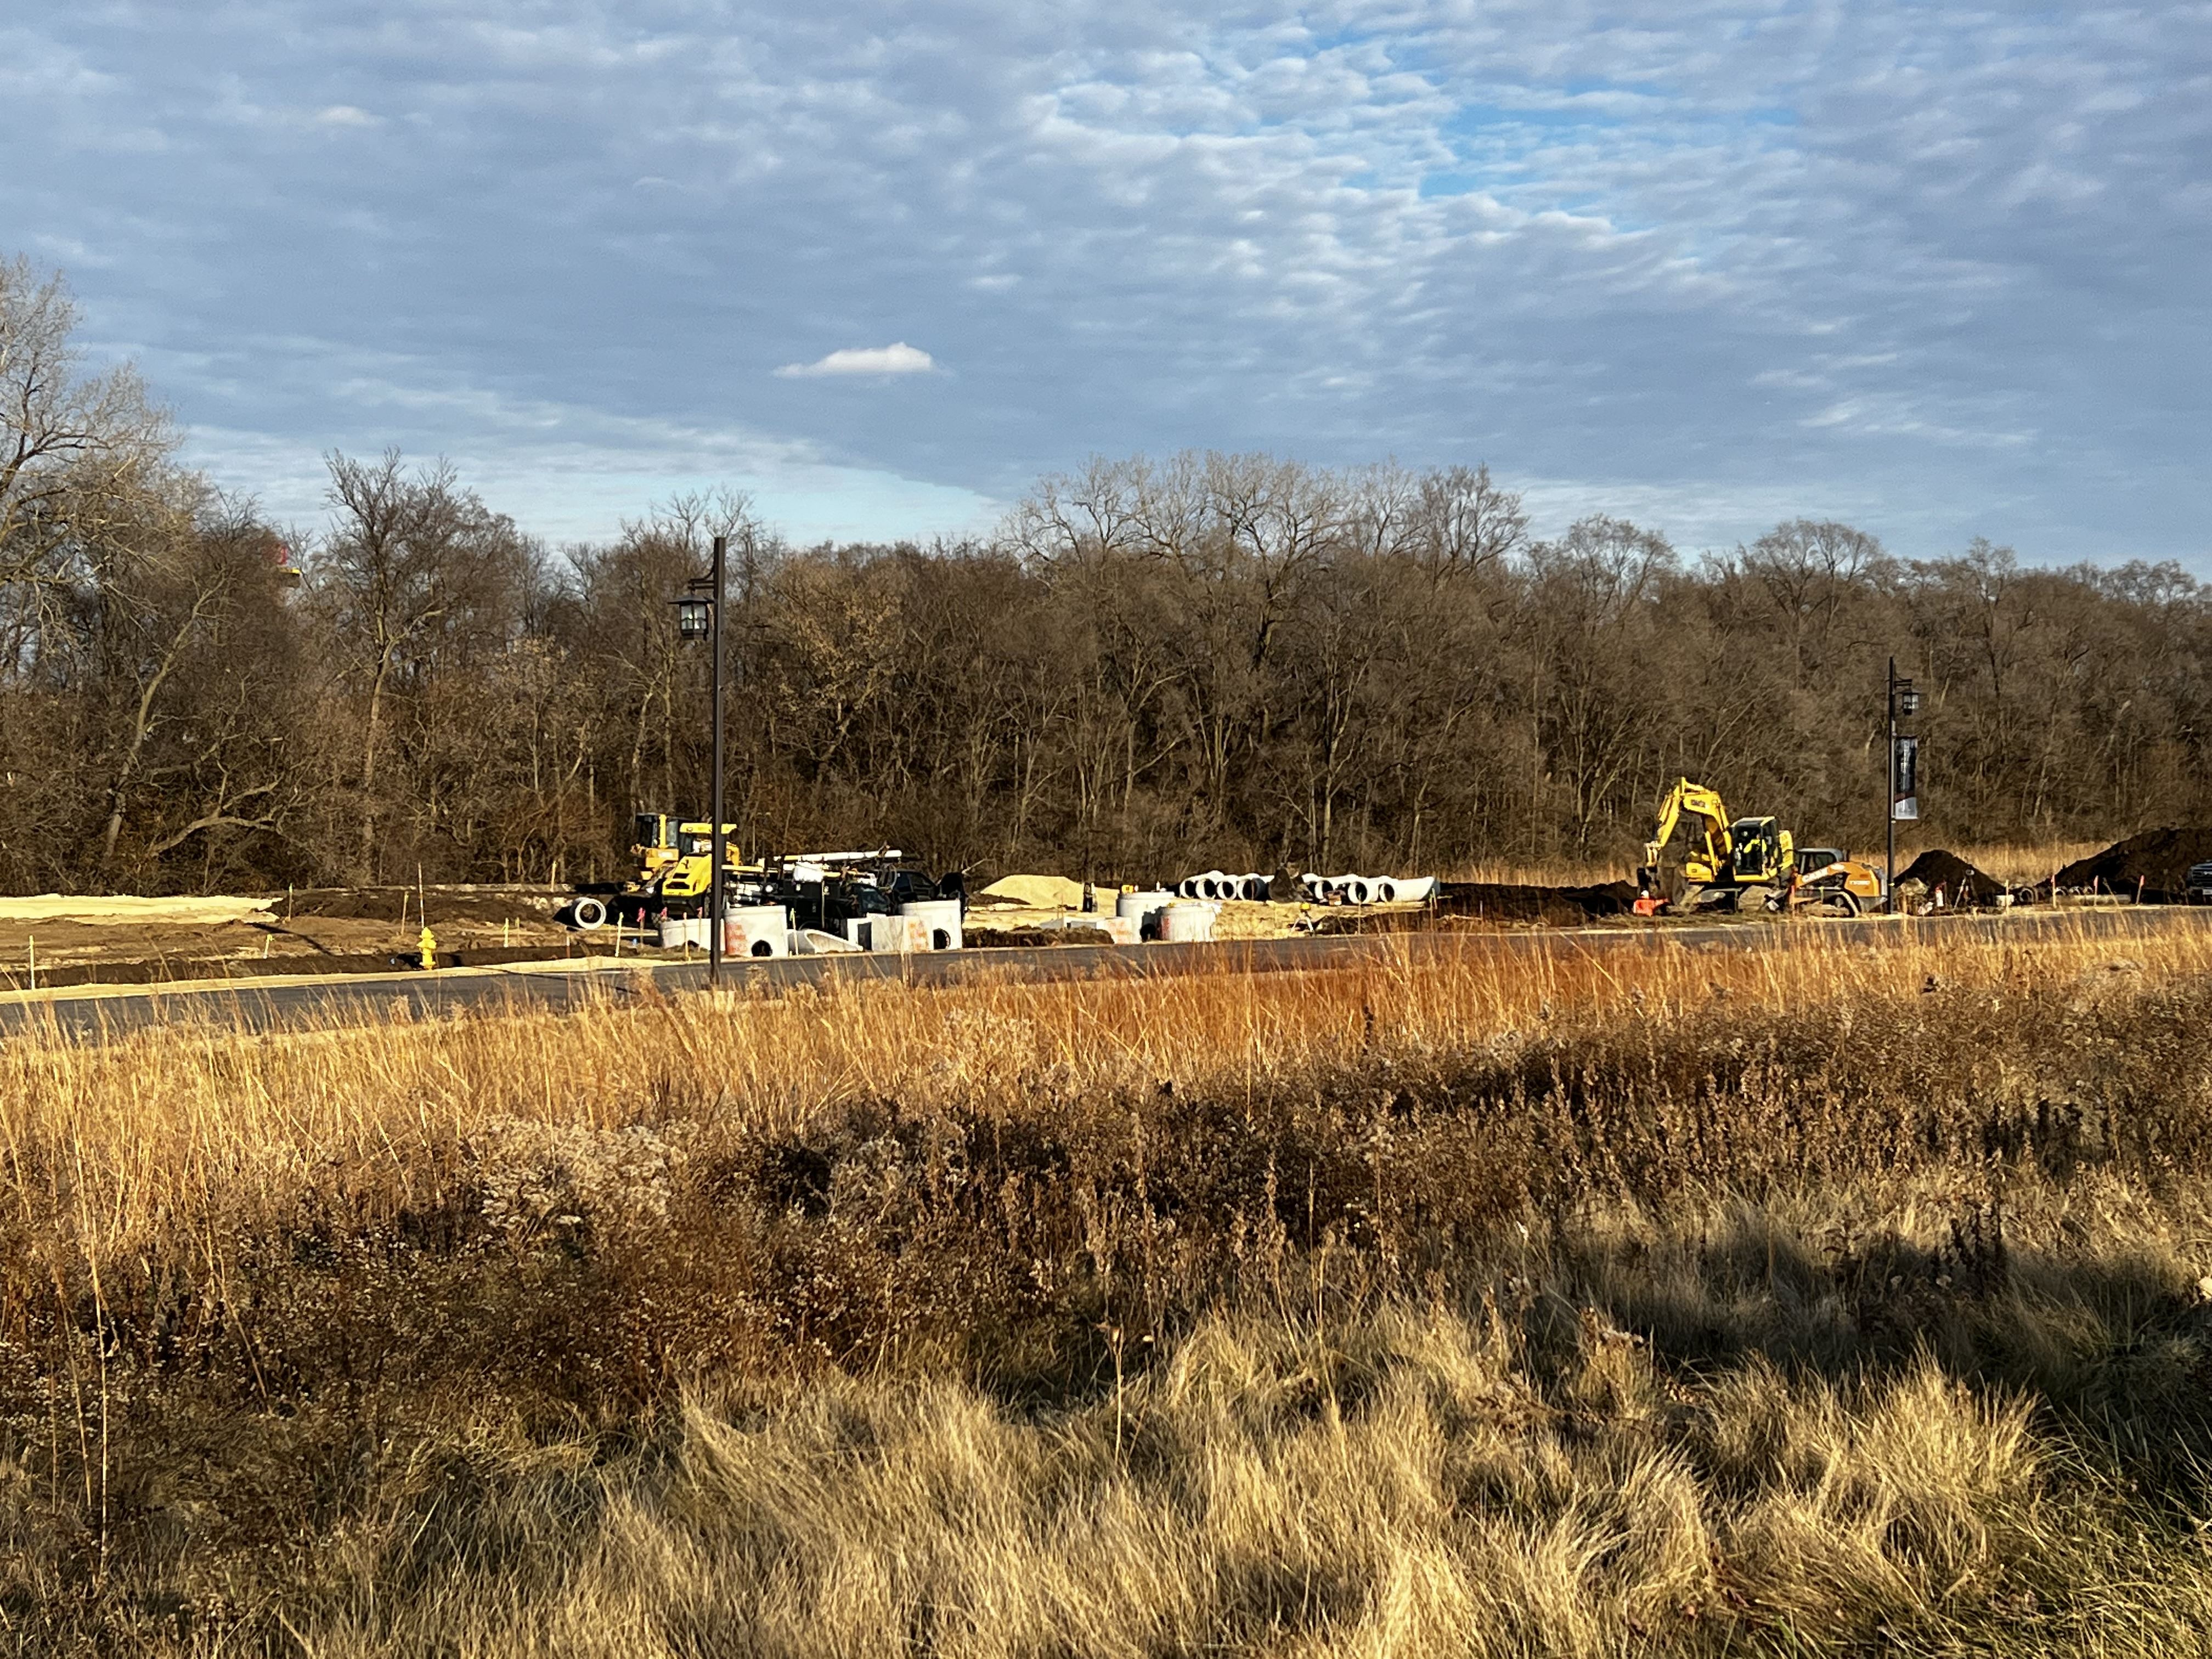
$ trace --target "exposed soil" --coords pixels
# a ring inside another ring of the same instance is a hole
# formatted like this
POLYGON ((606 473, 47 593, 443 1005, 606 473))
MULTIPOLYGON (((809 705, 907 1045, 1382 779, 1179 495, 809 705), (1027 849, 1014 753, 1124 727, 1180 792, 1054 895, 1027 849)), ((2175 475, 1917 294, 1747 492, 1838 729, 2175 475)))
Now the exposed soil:
POLYGON ((535 889, 430 888, 422 893, 396 886, 363 890, 310 890, 255 899, 115 900, 94 897, 10 901, 0 905, 0 990, 28 988, 33 975, 40 988, 93 983, 141 984, 286 974, 383 971, 418 963, 423 903, 427 902, 441 963, 531 960, 612 950, 611 933, 587 946, 553 918, 566 893, 535 889))
POLYGON ((265 901, 280 921, 300 916, 368 920, 421 927, 425 906, 432 928, 459 924, 545 924, 572 896, 566 890, 528 890, 433 886, 419 892, 410 885, 302 890, 265 901))
POLYGON ((1899 883, 1918 881, 1931 892, 1942 889, 1948 902, 1955 904, 1989 904, 2007 890, 2003 883, 1948 849, 1931 849, 1921 854, 1899 878, 1899 883))
POLYGON ((2212 827, 2167 827, 2151 830, 2117 843, 2092 856, 2063 867, 2054 879, 2059 891, 2094 890, 2139 897, 2147 902, 2179 902, 2183 896, 2186 872, 2193 864, 2212 859, 2212 827))
POLYGON ((963 927, 963 944, 969 948, 989 948, 1098 945, 1111 942, 1103 928, 1077 926, 1048 928, 1036 926, 981 927, 970 923, 963 927))
POLYGON ((57 923, 72 926, 196 927, 246 919, 265 911, 270 901, 264 898, 222 896, 154 896, 50 894, 0 898, 0 925, 48 926, 57 923))
POLYGON ((1439 884, 1436 908, 1437 915, 1508 922, 1534 921, 1553 926, 1582 926, 1593 920, 1630 914, 1638 893, 1632 884, 1623 881, 1579 887, 1559 887, 1452 881, 1439 884))

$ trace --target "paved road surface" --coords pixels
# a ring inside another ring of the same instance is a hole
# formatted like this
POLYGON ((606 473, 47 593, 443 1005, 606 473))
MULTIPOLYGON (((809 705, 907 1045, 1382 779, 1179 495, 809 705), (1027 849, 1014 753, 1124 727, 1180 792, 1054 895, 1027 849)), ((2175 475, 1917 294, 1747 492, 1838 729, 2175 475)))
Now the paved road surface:
MULTIPOLYGON (((2212 926, 2212 910, 2162 908, 1848 921, 1802 919, 1785 923, 1628 927, 1482 933, 1401 933, 1136 947, 1069 946, 961 951, 915 956, 857 955, 731 962, 724 969, 732 985, 771 991, 796 984, 889 980, 931 988, 985 981, 1016 983, 1229 972, 1311 971, 1373 961, 1448 961, 1458 957, 1548 951, 1593 954, 1688 950, 1763 951, 1833 940, 1845 929, 1853 942, 1883 949, 1916 942, 1981 938, 2030 943, 2055 933, 2123 939, 2212 926)), ((73 988, 55 993, 0 996, 0 1036, 40 1026, 94 1041, 155 1025, 190 1022, 261 1030, 302 1025, 373 1024, 402 1012, 412 1018, 521 1007, 562 1011, 637 995, 644 984, 666 994, 704 988, 704 963, 629 963, 594 969, 519 964, 499 968, 151 988, 73 988)))

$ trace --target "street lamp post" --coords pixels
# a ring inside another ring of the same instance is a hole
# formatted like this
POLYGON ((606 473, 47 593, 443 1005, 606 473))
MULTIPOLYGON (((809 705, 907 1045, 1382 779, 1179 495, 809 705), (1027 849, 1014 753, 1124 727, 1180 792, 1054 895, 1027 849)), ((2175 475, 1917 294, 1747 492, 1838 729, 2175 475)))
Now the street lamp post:
POLYGON ((724 607, 726 537, 714 537, 712 568, 708 576, 688 582, 685 596, 677 600, 679 635, 685 639, 708 639, 710 651, 711 766, 708 981, 710 988, 719 988, 723 943, 725 838, 724 834, 724 726, 722 621, 724 607))
POLYGON ((1910 719, 1917 714, 1922 698, 1910 678, 1898 677, 1893 656, 1889 659, 1887 676, 1887 744, 1885 787, 1885 817, 1887 839, 1884 897, 1885 914, 1895 913, 1896 823, 1902 819, 1917 819, 1917 738, 1899 733, 1899 718, 1910 719), (1900 767, 1900 742, 1911 746, 1913 763, 1909 769, 1900 767), (1910 779, 1904 775, 1908 769, 1913 774, 1910 779))

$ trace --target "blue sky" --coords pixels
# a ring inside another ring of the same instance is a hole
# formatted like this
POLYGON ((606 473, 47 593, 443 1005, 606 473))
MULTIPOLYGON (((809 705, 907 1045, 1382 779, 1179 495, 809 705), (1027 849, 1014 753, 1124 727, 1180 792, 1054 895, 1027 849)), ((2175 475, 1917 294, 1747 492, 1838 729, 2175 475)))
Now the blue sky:
POLYGON ((319 520, 324 450, 449 455, 489 501, 549 540, 601 537, 672 490, 731 483, 800 538, 982 531, 1038 474, 1139 450, 1265 449, 1322 464, 1486 462, 1553 527, 1586 510, 1626 514, 1692 547, 1726 545, 1796 514, 1847 518, 1920 557, 1988 535, 2037 562, 2173 556, 2212 576, 2203 497, 2212 459, 2212 3, 2127 8, 1675 0, 1664 5, 1405 0, 1292 7, 867 0, 822 6, 214 0, 191 7, 84 0, 0 23, 0 246, 67 273, 97 355, 133 357, 188 428, 193 459, 294 522, 319 520))

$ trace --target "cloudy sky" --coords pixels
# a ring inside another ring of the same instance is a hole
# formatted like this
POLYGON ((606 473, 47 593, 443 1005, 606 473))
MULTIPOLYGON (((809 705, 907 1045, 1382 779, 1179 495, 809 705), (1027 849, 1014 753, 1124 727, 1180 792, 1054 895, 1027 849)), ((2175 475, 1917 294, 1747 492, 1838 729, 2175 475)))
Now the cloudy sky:
POLYGON ((283 518, 319 518, 322 451, 448 454, 491 503, 549 539, 601 536, 672 489, 729 482, 800 538, 982 529, 1040 473, 1139 450, 1264 449, 1320 463, 1486 461, 1555 525, 1583 510, 1626 513, 1694 547, 1726 544, 1794 514, 1846 517, 1919 556, 1987 534, 2037 562, 2175 556, 2212 576, 2204 495, 2212 469, 2212 3, 2092 7, 1818 0, 1348 0, 1311 7, 971 0, 770 4, 292 0, 75 1, 0 23, 0 249, 66 271, 96 354, 132 356, 189 428, 193 457, 283 518))

